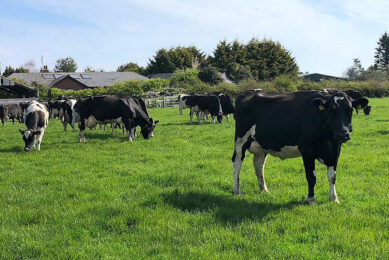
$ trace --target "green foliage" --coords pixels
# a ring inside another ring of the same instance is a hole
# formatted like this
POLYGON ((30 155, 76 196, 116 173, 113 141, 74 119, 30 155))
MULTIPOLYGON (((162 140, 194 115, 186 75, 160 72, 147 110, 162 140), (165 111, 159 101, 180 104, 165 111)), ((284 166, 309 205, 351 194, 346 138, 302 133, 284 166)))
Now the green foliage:
POLYGON ((253 77, 252 75, 250 66, 247 65, 245 66, 235 62, 231 62, 228 66, 227 68, 226 75, 228 78, 229 79, 235 83, 239 83, 240 81, 245 80, 252 79, 253 77))
POLYGON ((172 73, 177 70, 183 70, 195 67, 199 64, 205 61, 205 56, 200 50, 193 46, 188 47, 179 47, 168 49, 159 49, 154 56, 150 59, 148 64, 146 70, 148 74, 167 73, 172 73))
POLYGON ((21 66, 21 67, 15 69, 11 66, 6 66, 6 67, 2 75, 2 76, 7 77, 11 75, 13 73, 28 73, 29 71, 28 69, 21 66))
POLYGON ((199 71, 195 69, 187 69, 185 70, 176 70, 173 74, 170 80, 170 85, 173 87, 180 87, 184 85, 193 85, 198 84, 199 80, 200 81, 198 77, 199 71))
POLYGON ((221 71, 227 71, 231 63, 236 63, 243 66, 248 66, 253 77, 258 80, 269 80, 281 75, 288 74, 296 77, 298 73, 298 67, 294 58, 291 57, 290 52, 285 49, 280 43, 265 39, 261 41, 255 38, 253 38, 245 45, 235 41, 232 43, 228 43, 225 41, 220 42, 213 53, 213 57, 210 57, 210 63, 216 67, 221 71))
POLYGON ((357 58, 356 57, 353 61, 353 65, 346 70, 345 74, 349 80, 360 80, 363 78, 364 70, 361 64, 361 61, 357 58))
POLYGON ((377 43, 378 46, 377 46, 374 58, 375 58, 375 62, 374 64, 378 70, 386 70, 388 65, 389 65, 389 36, 386 31, 379 39, 377 43))
POLYGON ((202 81, 211 85, 216 85, 224 81, 223 80, 223 79, 220 72, 214 67, 210 65, 202 68, 200 70, 198 74, 198 78, 202 81))
POLYGON ((67 58, 58 59, 56 62, 54 71, 57 72, 75 72, 77 69, 77 64, 73 58, 71 57, 65 57, 67 58))
POLYGON ((290 92, 297 91, 298 87, 298 86, 302 84, 302 80, 296 77, 292 77, 289 75, 283 75, 276 77, 273 82, 275 86, 276 91, 281 92, 290 92))
POLYGON ((140 66, 136 63, 128 62, 130 63, 128 63, 121 65, 117 68, 117 72, 135 72, 142 75, 146 76, 147 74, 146 69, 141 66, 140 66))
POLYGON ((27 86, 28 85, 26 81, 23 79, 16 77, 10 77, 9 79, 15 82, 18 82, 19 83, 27 86))

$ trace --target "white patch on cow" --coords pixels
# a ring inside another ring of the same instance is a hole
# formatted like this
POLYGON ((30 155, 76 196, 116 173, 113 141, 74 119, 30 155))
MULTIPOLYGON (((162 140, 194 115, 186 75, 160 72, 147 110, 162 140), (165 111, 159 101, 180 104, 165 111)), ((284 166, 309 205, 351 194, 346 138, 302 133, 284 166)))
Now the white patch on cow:
POLYGON ((336 171, 335 171, 333 166, 331 166, 327 168, 327 172, 330 189, 329 196, 330 200, 336 202, 334 203, 339 203, 337 196, 336 191, 335 185, 336 171))
POLYGON ((264 169, 266 158, 264 154, 262 153, 257 153, 259 154, 255 154, 253 158, 253 163, 255 170, 259 187, 261 191, 269 192, 268 191, 264 176, 264 169))
POLYGON ((179 98, 179 107, 180 115, 184 114, 183 113, 183 109, 190 107, 188 106, 187 105, 183 99, 183 97, 187 96, 189 95, 182 94, 184 95, 180 95, 179 98))
POLYGON ((242 148, 244 144, 248 141, 249 137, 252 137, 254 134, 256 125, 253 125, 245 134, 242 138, 237 138, 236 142, 235 143, 235 159, 233 163, 234 186, 233 189, 234 194, 240 194, 239 181, 239 176, 241 168, 242 162, 242 148))
POLYGON ((317 171, 313 170, 313 174, 316 178, 317 174, 316 176, 316 172, 317 171))
POLYGON ((27 130, 24 132, 24 136, 26 139, 30 136, 31 132, 32 131, 27 130))
POLYGON ((266 150, 265 148, 265 152, 270 154, 283 160, 285 159, 299 157, 301 156, 301 154, 299 150, 297 145, 295 146, 285 146, 280 149, 280 151, 266 150))
POLYGON ((338 101, 338 100, 342 100, 345 98, 343 97, 334 96, 334 100, 336 104, 338 101))

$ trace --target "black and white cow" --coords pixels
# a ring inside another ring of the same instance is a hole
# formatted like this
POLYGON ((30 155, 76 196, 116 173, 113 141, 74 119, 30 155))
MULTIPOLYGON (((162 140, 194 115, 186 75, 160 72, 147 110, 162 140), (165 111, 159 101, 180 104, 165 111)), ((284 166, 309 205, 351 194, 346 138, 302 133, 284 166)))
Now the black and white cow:
POLYGON ((0 105, 0 117, 2 124, 9 119, 11 119, 13 124, 14 124, 15 119, 20 123, 24 122, 23 121, 23 111, 19 104, 4 104, 0 105))
POLYGON ((99 123, 117 123, 124 124, 126 130, 128 134, 128 138, 131 142, 135 138, 133 134, 135 132, 133 128, 137 126, 141 126, 141 133, 146 140, 153 136, 153 131, 156 125, 159 121, 155 121, 144 112, 144 108, 139 104, 139 100, 136 98, 113 96, 106 95, 108 96, 92 96, 79 99, 74 106, 74 110, 80 115, 80 142, 85 142, 85 127, 92 127, 99 123))
POLYGON ((220 124, 223 118, 223 113, 219 98, 218 96, 214 95, 190 95, 182 97, 183 104, 184 102, 185 107, 190 107, 190 122, 192 125, 193 117, 194 112, 197 117, 200 125, 201 124, 202 112, 204 115, 211 114, 212 119, 212 123, 215 123, 215 116, 220 124))
POLYGON ((75 112, 74 107, 77 101, 76 99, 65 99, 61 104, 61 109, 63 117, 62 123, 63 123, 65 133, 67 130, 67 126, 68 124, 72 127, 73 131, 77 131, 75 127, 75 123, 78 122, 79 122, 79 115, 75 112))
POLYGON ((63 123, 63 116, 64 116, 63 112, 64 112, 62 108, 62 103, 66 101, 62 99, 61 100, 49 101, 48 103, 48 107, 49 111, 50 119, 54 119, 57 118, 61 120, 63 123))
POLYGON ((219 98, 221 104, 222 112, 223 110, 223 115, 226 116, 228 122, 230 122, 230 120, 229 115, 234 113, 235 109, 233 105, 233 104, 232 100, 230 96, 222 93, 221 93, 217 95, 219 98))
POLYGON ((233 192, 240 195, 239 180, 239 174, 246 150, 254 154, 253 162, 260 190, 267 191, 264 175, 264 167, 267 154, 284 159, 302 156, 308 185, 308 203, 315 203, 314 188, 316 182, 315 159, 327 166, 327 171, 330 188, 330 200, 339 203, 335 189, 336 171, 342 143, 350 140, 351 124, 353 107, 364 104, 369 101, 364 98, 353 100, 345 93, 338 91, 331 94, 320 91, 305 91, 277 94, 260 90, 256 91, 248 91, 237 98, 235 109, 235 147, 232 159, 234 171, 234 186, 233 192))
POLYGON ((49 117, 49 113, 46 106, 38 101, 33 101, 29 103, 25 112, 25 120, 26 130, 19 129, 20 133, 22 134, 25 145, 24 151, 31 151, 36 146, 36 150, 40 150, 40 147, 44 133, 48 123, 49 117))

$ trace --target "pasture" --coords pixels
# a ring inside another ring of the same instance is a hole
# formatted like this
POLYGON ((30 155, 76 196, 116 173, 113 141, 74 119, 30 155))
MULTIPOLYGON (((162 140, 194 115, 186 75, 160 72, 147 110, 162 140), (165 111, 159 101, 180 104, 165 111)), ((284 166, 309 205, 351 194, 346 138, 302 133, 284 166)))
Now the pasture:
POLYGON ((241 170, 241 189, 244 197, 232 196, 233 180, 231 158, 233 152, 234 122, 218 124, 189 125, 188 109, 180 116, 177 109, 149 109, 151 116, 160 121, 155 130, 155 137, 145 141, 139 134, 137 140, 130 142, 117 129, 113 137, 108 130, 86 131, 86 144, 78 143, 78 132, 63 132, 62 124, 58 120, 50 121, 42 142, 41 151, 23 152, 24 144, 17 129, 25 126, 8 122, 0 130, 0 259, 19 258, 118 258, 133 259, 149 257, 166 258, 260 258, 306 258, 389 258, 389 99, 370 99, 373 113, 369 116, 354 114, 352 139, 343 146, 337 172, 337 190, 340 206, 328 201, 329 188, 325 166, 316 163, 317 181, 315 192, 318 205, 307 206, 301 198, 307 196, 307 184, 301 158, 284 160, 269 156, 264 172, 270 193, 260 193, 252 163, 252 155, 248 154, 241 170))

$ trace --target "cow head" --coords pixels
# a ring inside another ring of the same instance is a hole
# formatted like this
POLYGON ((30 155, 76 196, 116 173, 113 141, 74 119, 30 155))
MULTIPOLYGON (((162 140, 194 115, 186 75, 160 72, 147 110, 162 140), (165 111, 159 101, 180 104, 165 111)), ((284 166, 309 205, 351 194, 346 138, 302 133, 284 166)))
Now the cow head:
POLYGON ((148 122, 141 128, 141 134, 143 135, 144 139, 148 139, 154 136, 153 131, 156 125, 159 121, 160 120, 153 121, 153 120, 151 117, 148 122))
POLYGON ((316 98, 312 100, 312 104, 319 110, 321 116, 320 120, 325 120, 321 123, 324 123, 326 131, 329 131, 333 139, 340 143, 350 140, 350 132, 352 132, 352 116, 353 108, 352 103, 349 98, 345 93, 337 93, 325 99, 320 98, 316 98))
POLYGON ((363 110, 363 111, 365 115, 369 115, 371 111, 371 106, 366 106, 363 110))
POLYGON ((40 134, 42 132, 39 130, 34 130, 28 129, 24 131, 20 129, 19 128, 19 132, 22 134, 23 138, 24 143, 25 141, 25 146, 24 151, 28 152, 32 150, 35 146, 35 136, 40 134))

